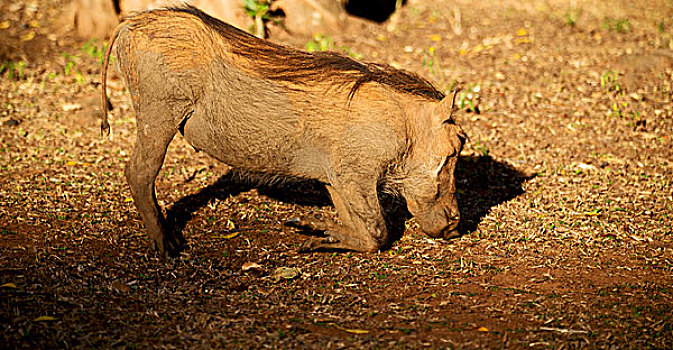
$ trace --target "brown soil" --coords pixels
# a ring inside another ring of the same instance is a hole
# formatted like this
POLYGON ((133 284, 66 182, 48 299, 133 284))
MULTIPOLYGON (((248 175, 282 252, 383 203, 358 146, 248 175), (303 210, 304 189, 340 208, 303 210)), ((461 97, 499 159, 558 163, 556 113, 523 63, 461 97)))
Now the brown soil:
MULTIPOLYGON (((54 36, 52 24, 66 0, 56 1, 2 2, 0 10, 0 60, 5 64, 0 83, 0 345, 10 348, 161 348, 421 348, 673 348, 673 141, 673 53, 673 5, 668 1, 467 1, 408 1, 396 18, 381 24, 355 19, 344 33, 332 34, 335 48, 360 54, 364 60, 388 63, 425 75, 445 91, 458 84, 473 97, 458 116, 470 139, 457 172, 463 221, 461 238, 448 241, 426 239, 411 219, 404 234, 389 250, 374 254, 339 252, 299 254, 295 251, 305 237, 282 224, 297 213, 334 211, 316 184, 256 187, 236 179, 226 167, 191 149, 179 136, 172 144, 157 185, 159 199, 190 245, 178 260, 162 261, 151 251, 122 174, 136 133, 127 94, 117 77, 110 78, 113 140, 99 138, 98 76, 100 69, 97 54, 82 41, 54 36), (279 267, 299 268, 302 274, 292 278, 271 278, 279 267), (241 269, 247 263, 259 264, 258 268, 241 269)), ((307 39, 290 38, 287 42, 302 47, 307 39)))

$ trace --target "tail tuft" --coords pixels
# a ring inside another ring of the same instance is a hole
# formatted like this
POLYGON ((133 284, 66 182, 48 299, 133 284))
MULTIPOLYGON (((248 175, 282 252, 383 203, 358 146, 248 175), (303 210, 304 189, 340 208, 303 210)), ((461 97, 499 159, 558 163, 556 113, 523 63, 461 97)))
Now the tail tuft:
POLYGON ((126 25, 128 20, 125 20, 116 27, 110 37, 104 57, 101 73, 101 109, 102 113, 101 126, 101 137, 109 137, 111 131, 108 119, 108 111, 112 110, 112 105, 107 97, 107 92, 106 88, 107 84, 107 73, 109 62, 109 60, 114 43, 117 38, 122 27, 126 25))
POLYGON ((103 120, 101 123, 101 137, 103 138, 107 138, 111 135, 110 134, 111 129, 108 121, 107 120, 103 120))

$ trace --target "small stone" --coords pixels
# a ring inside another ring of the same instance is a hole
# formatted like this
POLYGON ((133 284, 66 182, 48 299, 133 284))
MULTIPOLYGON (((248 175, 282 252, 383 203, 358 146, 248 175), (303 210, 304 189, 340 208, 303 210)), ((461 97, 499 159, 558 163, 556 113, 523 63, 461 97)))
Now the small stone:
POLYGON ((283 279, 287 280, 291 280, 296 278, 301 275, 301 270, 297 268, 285 267, 279 267, 268 277, 275 282, 278 282, 283 279))
POLYGON ((247 262, 242 265, 242 271, 255 270, 261 270, 262 268, 262 266, 256 263, 252 262, 247 262))
POLYGON ((8 119, 3 123, 3 127, 15 127, 19 125, 19 121, 18 121, 14 119, 8 119))

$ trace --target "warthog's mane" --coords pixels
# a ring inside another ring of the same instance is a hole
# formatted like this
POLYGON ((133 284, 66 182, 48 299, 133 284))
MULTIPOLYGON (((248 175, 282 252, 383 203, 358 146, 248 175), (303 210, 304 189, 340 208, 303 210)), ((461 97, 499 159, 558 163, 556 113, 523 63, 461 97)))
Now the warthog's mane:
POLYGON ((368 63, 363 63, 337 53, 327 52, 309 53, 260 39, 210 16, 198 9, 188 5, 168 9, 170 10, 187 13, 199 18, 205 25, 213 29, 227 40, 234 54, 241 55, 251 62, 255 69, 255 73, 265 78, 299 84, 313 83, 327 80, 331 83, 347 85, 352 84, 349 95, 349 100, 363 84, 374 82, 388 86, 397 91, 403 92, 434 100, 441 100, 445 96, 428 81, 415 74, 394 68, 386 64, 368 63))

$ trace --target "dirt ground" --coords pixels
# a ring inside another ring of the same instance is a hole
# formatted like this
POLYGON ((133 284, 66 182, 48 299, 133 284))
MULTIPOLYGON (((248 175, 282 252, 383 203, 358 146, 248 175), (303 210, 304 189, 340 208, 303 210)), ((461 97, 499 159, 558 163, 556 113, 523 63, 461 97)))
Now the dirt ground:
MULTIPOLYGON (((411 218, 402 237, 387 251, 371 254, 340 252, 297 254, 297 248, 306 237, 282 224, 297 213, 334 212, 320 187, 312 183, 260 188, 238 179, 229 168, 194 150, 179 136, 173 141, 157 184, 158 197, 169 218, 190 243, 179 259, 163 261, 151 250, 122 173, 134 142, 135 124, 125 88, 115 73, 110 80, 112 140, 99 137, 99 73, 102 42, 85 42, 56 34, 55 21, 66 1, 3 1, 0 6, 0 221, 0 343, 2 348, 421 348, 673 348, 673 103, 673 3, 669 1, 514 1, 409 1, 392 20, 380 24, 353 18, 345 31, 324 36, 313 42, 372 61, 391 64, 426 76, 445 92, 461 85, 459 121, 470 137, 457 171, 462 237, 448 241, 427 239, 411 218)), ((309 39, 279 35, 275 39, 303 48, 309 39)))

